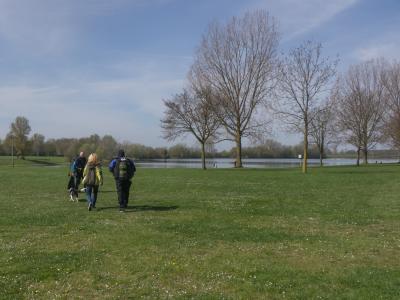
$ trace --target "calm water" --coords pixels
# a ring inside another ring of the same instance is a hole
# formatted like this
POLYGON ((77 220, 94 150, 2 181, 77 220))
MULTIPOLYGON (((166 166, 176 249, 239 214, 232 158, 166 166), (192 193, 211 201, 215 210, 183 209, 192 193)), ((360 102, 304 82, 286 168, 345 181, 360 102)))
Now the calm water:
MULTIPOLYGON (((201 168, 201 159, 169 159, 165 160, 159 159, 154 159, 156 160, 136 161, 136 165, 139 167, 150 168, 201 168)), ((300 159, 243 159, 243 163, 244 167, 253 168, 277 168, 300 167, 300 159)), ((234 168, 234 159, 206 159, 207 168, 234 168)), ((343 165, 355 165, 356 161, 355 159, 324 159, 324 165, 328 166, 343 165)), ((369 164, 382 163, 397 163, 399 159, 370 159, 369 164)), ((319 166, 319 159, 308 159, 309 166, 319 166)))

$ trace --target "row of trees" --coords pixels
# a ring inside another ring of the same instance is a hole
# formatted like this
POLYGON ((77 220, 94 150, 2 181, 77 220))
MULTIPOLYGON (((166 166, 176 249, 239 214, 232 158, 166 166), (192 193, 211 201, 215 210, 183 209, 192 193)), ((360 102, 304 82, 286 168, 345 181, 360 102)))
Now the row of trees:
POLYGON ((165 116, 161 121, 164 137, 170 141, 187 134, 193 135, 202 146, 203 169, 205 166, 204 144, 228 140, 235 142, 236 156, 235 167, 242 167, 242 138, 260 139, 269 133, 271 121, 274 117, 278 119, 287 131, 301 133, 303 137, 303 172, 307 172, 307 161, 311 144, 319 150, 321 162, 328 143, 354 145, 358 154, 357 165, 362 152, 366 163, 368 162, 368 153, 378 143, 390 142, 396 148, 400 150, 400 64, 386 62, 382 59, 365 62, 352 66, 343 74, 336 75, 338 59, 331 59, 323 56, 321 44, 308 41, 293 49, 285 57, 279 57, 277 53, 279 38, 274 20, 264 11, 247 12, 242 18, 233 17, 227 24, 212 23, 204 35, 196 53, 194 62, 188 74, 187 86, 183 92, 164 102, 166 107, 165 116))
POLYGON ((102 157, 110 158, 114 156, 119 146, 115 139, 112 136, 108 135, 101 137, 95 134, 90 136, 90 137, 77 139, 75 138, 70 138, 50 139, 46 140, 44 135, 35 132, 30 138, 29 135, 31 129, 28 119, 19 115, 10 126, 10 131, 4 140, 0 144, 0 154, 6 155, 13 154, 18 157, 24 159, 25 155, 48 156, 64 156, 68 158, 74 157, 81 151, 88 153, 96 152, 102 157))

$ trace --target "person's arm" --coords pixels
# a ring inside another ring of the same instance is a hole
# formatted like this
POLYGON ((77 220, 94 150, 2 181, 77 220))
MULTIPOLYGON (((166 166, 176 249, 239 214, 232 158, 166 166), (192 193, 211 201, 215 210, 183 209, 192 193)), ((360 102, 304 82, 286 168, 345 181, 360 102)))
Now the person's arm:
POLYGON ((99 181, 100 185, 103 185, 103 178, 102 169, 99 165, 98 169, 98 173, 99 181))
POLYGON ((82 174, 82 183, 85 187, 86 182, 87 178, 86 180, 86 176, 88 172, 88 168, 86 165, 85 167, 82 174))
POLYGON ((136 171, 136 168, 134 163, 133 160, 129 159, 128 161, 129 161, 131 173, 129 177, 132 178, 134 175, 136 171))
POLYGON ((116 159, 113 159, 110 163, 108 167, 110 172, 113 172, 116 164, 116 159))
POLYGON ((74 160, 72 166, 72 171, 74 175, 74 177, 77 173, 77 162, 78 161, 74 160))
POLYGON ((131 160, 132 167, 133 173, 133 175, 136 171, 136 167, 135 164, 133 160, 131 160))

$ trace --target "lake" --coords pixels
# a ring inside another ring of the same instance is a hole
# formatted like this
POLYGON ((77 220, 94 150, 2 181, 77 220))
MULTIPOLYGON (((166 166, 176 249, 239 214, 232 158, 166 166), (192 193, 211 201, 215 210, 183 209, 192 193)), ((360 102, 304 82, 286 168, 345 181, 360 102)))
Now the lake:
MULTIPOLYGON (((138 167, 149 168, 201 168, 201 159, 154 159, 152 160, 137 160, 135 162, 138 167)), ((300 167, 301 160, 297 159, 279 159, 273 158, 271 159, 243 159, 243 166, 249 168, 277 168, 300 167)), ((219 158, 217 159, 207 159, 206 162, 207 168, 234 168, 234 159, 230 158, 219 158)), ((324 165, 328 166, 349 165, 355 165, 357 159, 329 158, 324 160, 324 165)), ((399 159, 370 159, 368 164, 393 163, 397 163, 399 159)), ((308 162, 309 166, 319 166, 319 159, 309 159, 308 162)))

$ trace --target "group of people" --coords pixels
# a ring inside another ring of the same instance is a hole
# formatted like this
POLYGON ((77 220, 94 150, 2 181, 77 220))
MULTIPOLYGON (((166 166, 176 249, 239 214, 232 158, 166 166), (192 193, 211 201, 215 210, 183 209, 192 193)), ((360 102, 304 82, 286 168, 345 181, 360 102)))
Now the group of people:
MULTIPOLYGON (((89 211, 96 207, 97 197, 99 189, 99 186, 103 185, 103 175, 100 162, 96 153, 91 153, 86 161, 85 152, 80 152, 79 156, 71 162, 69 173, 69 181, 67 187, 71 201, 78 201, 79 195, 79 186, 82 182, 83 186, 81 191, 86 193, 87 202, 89 211)), ((119 207, 120 212, 124 212, 128 205, 130 188, 132 183, 132 178, 136 172, 136 168, 134 162, 125 156, 124 150, 119 150, 117 157, 112 159, 108 167, 115 180, 118 197, 119 207)))

